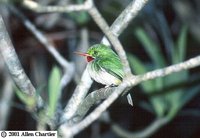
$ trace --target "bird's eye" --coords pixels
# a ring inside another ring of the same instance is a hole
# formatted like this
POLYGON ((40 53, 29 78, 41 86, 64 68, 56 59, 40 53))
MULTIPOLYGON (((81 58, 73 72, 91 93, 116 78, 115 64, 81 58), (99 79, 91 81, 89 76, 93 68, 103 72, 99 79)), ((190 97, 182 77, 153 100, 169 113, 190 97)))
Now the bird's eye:
POLYGON ((97 55, 97 51, 94 51, 94 55, 97 55))

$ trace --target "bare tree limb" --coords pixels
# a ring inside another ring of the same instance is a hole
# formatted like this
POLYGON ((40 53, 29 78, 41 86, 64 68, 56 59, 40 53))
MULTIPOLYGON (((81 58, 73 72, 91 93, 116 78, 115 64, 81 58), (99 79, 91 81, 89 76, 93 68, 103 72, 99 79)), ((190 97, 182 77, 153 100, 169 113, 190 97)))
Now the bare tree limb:
POLYGON ((83 100, 85 97, 89 89, 90 88, 93 81, 91 79, 88 72, 87 71, 86 69, 85 71, 84 71, 78 86, 76 87, 74 92, 72 96, 68 102, 68 103, 65 108, 64 111, 64 112, 63 116, 61 120, 64 121, 68 120, 72 117, 74 116, 75 112, 76 112, 79 105, 83 100))
POLYGON ((60 6, 43 6, 38 3, 31 0, 23 0, 22 3, 22 5, 31 10, 33 10, 33 11, 42 13, 47 12, 65 12, 80 11, 87 11, 91 6, 91 2, 90 0, 86 0, 83 4, 72 5, 60 6))
POLYGON ((106 99, 116 88, 117 90, 117 87, 110 87, 106 88, 102 88, 98 90, 96 90, 90 93, 79 106, 79 108, 78 108, 75 116, 77 120, 72 119, 74 120, 73 121, 77 122, 82 119, 91 107, 99 101, 102 100, 106 99))
MULTIPOLYGON (((110 28, 110 29, 115 36, 118 36, 125 30, 132 20, 134 18, 138 15, 139 11, 143 8, 148 1, 149 0, 132 0, 132 2, 130 2, 130 3, 117 18, 114 22, 110 28)), ((106 37, 105 36, 102 40, 102 44, 103 43, 106 45, 110 45, 110 44, 106 37)))
POLYGON ((162 77, 168 75, 172 73, 181 72, 179 71, 190 69, 196 67, 200 65, 200 56, 197 56, 195 57, 180 63, 172 65, 162 69, 157 69, 153 71, 148 72, 142 75, 138 75, 134 77, 131 81, 133 87, 136 83, 141 83, 141 82, 153 79, 160 77, 162 77))

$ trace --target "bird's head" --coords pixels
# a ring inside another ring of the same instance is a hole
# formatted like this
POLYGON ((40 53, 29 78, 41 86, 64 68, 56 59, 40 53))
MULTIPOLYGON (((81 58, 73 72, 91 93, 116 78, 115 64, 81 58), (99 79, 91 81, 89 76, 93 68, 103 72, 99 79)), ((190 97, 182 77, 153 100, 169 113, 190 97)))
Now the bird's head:
POLYGON ((92 46, 91 46, 86 53, 74 52, 77 54, 82 56, 86 56, 88 62, 90 62, 96 59, 99 59, 109 57, 112 53, 113 55, 113 51, 108 47, 102 44, 96 44, 92 46))

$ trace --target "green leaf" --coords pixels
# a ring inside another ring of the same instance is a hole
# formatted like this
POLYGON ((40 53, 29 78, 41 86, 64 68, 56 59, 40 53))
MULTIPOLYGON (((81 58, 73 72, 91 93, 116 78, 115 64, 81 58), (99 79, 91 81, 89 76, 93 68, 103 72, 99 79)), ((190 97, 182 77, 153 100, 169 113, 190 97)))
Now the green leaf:
MULTIPOLYGON (((137 75, 146 73, 148 71, 143 63, 136 57, 134 55, 128 54, 128 58, 130 65, 131 68, 134 73, 137 74, 137 75)), ((147 93, 153 90, 154 90, 154 83, 151 81, 146 81, 141 84, 141 85, 145 92, 147 92, 147 93)))
MULTIPOLYGON (((168 116, 171 118, 172 118, 175 116, 182 106, 184 102, 184 98, 183 98, 185 95, 185 88, 181 87, 177 88, 174 90, 169 91, 166 97, 167 97, 168 102, 170 103, 170 107, 168 116)), ((185 26, 183 26, 179 35, 176 43, 176 47, 172 56, 173 56, 172 59, 173 60, 172 63, 175 64, 184 61, 186 55, 186 51, 187 33, 187 27, 185 26)), ((182 71, 180 72, 166 76, 165 79, 165 85, 168 87, 178 84, 182 84, 180 83, 185 82, 189 79, 188 76, 188 71, 182 71)))
MULTIPOLYGON (((68 15, 74 19, 78 24, 82 25, 86 23, 90 20, 90 16, 89 15, 86 11, 82 11, 78 12, 72 12, 68 14, 68 15)), ((83 4, 85 2, 82 0, 77 0, 75 1, 79 4, 83 4)))
POLYGON ((60 86, 61 74, 59 69, 56 65, 54 68, 53 66, 52 72, 51 70, 50 77, 48 83, 49 100, 49 110, 48 112, 51 117, 54 116, 56 110, 58 99, 60 96, 60 91, 61 93, 60 86))
POLYGON ((168 75, 169 76, 164 77, 164 83, 166 88, 170 88, 170 90, 168 90, 165 96, 166 101, 167 99, 168 105, 168 111, 169 117, 173 117, 180 109, 180 105, 182 100, 182 95, 183 95, 185 90, 184 86, 181 86, 181 84, 182 84, 188 80, 188 71, 182 71, 177 73, 176 73, 168 75))
POLYGON ((183 61, 185 58, 186 52, 187 38, 187 29, 188 31, 187 26, 183 26, 181 30, 180 36, 179 36, 177 44, 178 48, 178 52, 180 57, 180 61, 183 61))
POLYGON ((150 97, 150 100, 154 108, 155 114, 156 112, 157 117, 162 117, 164 114, 166 110, 166 106, 165 101, 164 101, 162 96, 160 95, 158 96, 154 96, 150 97))
POLYGON ((142 44, 142 45, 145 49, 148 54, 154 63, 155 63, 156 67, 163 67, 165 66, 165 62, 164 58, 161 54, 161 51, 159 47, 156 42, 154 42, 142 28, 136 28, 135 33, 136 36, 142 44))
POLYGON ((83 12, 69 13, 69 14, 78 24, 82 25, 88 22, 90 18, 87 12, 81 11, 83 12))
POLYGON ((178 63, 184 61, 184 60, 186 56, 186 52, 187 38, 187 26, 183 26, 179 35, 178 38, 176 45, 177 48, 176 49, 174 52, 173 56, 172 60, 173 58, 173 63, 178 63))
MULTIPOLYGON (((146 66, 136 57, 133 55, 128 54, 128 58, 130 65, 130 66, 134 73, 138 75, 139 74, 143 74, 147 72, 148 71, 146 66)), ((153 93, 158 90, 161 89, 162 85, 162 78, 157 78, 159 79, 146 81, 142 83, 140 84, 142 85, 140 85, 144 91, 144 92, 148 94, 153 93)), ((161 116, 164 115, 165 111, 165 104, 163 100, 163 97, 159 96, 150 96, 150 100, 154 110, 157 116, 161 116)))
POLYGON ((31 110, 32 109, 36 106, 36 100, 37 102, 36 98, 38 97, 34 96, 36 97, 32 96, 30 96, 26 94, 21 91, 16 87, 15 90, 16 94, 21 101, 27 106, 27 108, 31 110))

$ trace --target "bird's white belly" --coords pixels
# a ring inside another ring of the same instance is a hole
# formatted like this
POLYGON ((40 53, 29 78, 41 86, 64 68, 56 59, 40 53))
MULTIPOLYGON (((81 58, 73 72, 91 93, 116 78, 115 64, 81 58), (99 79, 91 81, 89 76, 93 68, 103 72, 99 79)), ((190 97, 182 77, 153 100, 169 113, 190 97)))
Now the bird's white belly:
POLYGON ((97 72, 90 68, 92 67, 89 65, 88 64, 87 69, 88 71, 92 79, 93 79, 97 82, 108 86, 111 85, 119 85, 121 82, 121 80, 120 80, 107 72, 102 68, 97 72))

